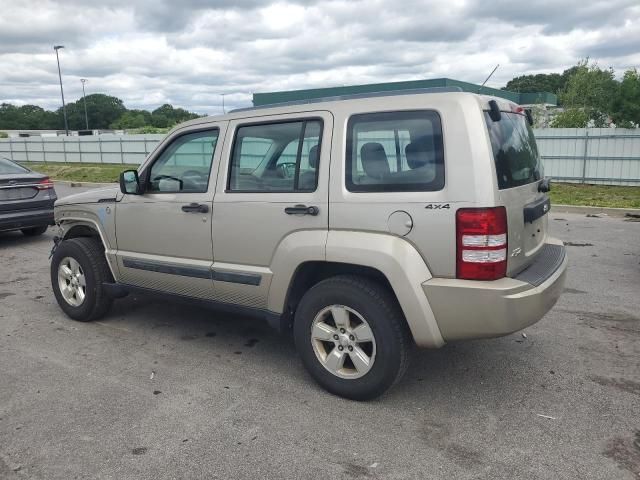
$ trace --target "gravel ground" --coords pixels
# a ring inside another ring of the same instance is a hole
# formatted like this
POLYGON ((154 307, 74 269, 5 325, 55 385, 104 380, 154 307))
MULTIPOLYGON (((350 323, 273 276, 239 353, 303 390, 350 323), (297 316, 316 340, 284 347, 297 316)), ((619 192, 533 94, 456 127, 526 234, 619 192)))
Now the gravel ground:
MULTIPOLYGON (((56 304, 50 287, 48 259, 53 231, 37 239, 14 233, 0 235, 0 478, 227 479, 377 478, 386 479, 632 479, 640 477, 640 449, 633 444, 640 427, 640 223, 610 217, 590 218, 577 214, 551 213, 551 232, 569 243, 570 269, 565 293, 551 312, 523 336, 519 333, 499 339, 450 344, 441 349, 416 351, 406 378, 379 400, 361 404, 325 394, 305 373, 289 339, 277 336, 260 322, 134 295, 118 301, 109 315, 101 321, 84 324, 67 319, 56 304)), ((67 189, 59 187, 59 196, 67 195, 67 189)))

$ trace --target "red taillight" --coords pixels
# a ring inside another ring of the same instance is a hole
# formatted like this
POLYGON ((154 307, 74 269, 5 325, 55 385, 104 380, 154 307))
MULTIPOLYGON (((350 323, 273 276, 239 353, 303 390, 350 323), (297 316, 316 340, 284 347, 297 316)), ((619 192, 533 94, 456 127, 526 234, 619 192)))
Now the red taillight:
POLYGON ((506 276, 507 256, 507 225, 506 210, 503 206, 494 208, 479 208, 459 209, 456 214, 457 258, 456 266, 457 278, 473 280, 494 280, 506 276))
POLYGON ((54 187, 53 183, 48 177, 39 181, 35 186, 38 190, 42 190, 53 189, 54 187))

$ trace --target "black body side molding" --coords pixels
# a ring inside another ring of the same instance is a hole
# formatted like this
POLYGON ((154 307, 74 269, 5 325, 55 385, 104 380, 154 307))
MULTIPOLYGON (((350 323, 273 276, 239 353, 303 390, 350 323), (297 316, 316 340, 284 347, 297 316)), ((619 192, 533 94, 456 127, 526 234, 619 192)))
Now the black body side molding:
POLYGON ((250 273, 221 271, 217 270, 212 270, 206 267, 192 267, 173 265, 163 263, 125 258, 122 263, 125 267, 155 272, 196 278, 211 279, 215 281, 219 281, 233 283, 256 286, 260 285, 261 281, 261 275, 250 273))
POLYGON ((165 292, 116 282, 112 283, 102 283, 106 293, 113 298, 121 298, 131 293, 136 293, 152 297, 156 297, 166 301, 168 299, 218 311, 265 320, 269 325, 279 333, 284 333, 287 323, 284 315, 266 309, 262 309, 221 302, 165 292))

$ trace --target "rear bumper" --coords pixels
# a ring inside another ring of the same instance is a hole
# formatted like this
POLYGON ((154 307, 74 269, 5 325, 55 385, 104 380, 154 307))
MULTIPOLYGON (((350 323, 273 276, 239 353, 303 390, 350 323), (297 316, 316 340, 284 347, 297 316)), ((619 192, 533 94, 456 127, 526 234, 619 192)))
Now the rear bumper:
POLYGON ((47 225, 54 225, 54 211, 52 206, 51 208, 34 210, 30 209, 26 209, 21 211, 16 211, 4 213, 0 213, 0 231, 4 231, 17 230, 25 228, 37 227, 47 225))
POLYGON ((503 336, 525 328, 540 320, 554 305, 563 291, 568 260, 561 241, 549 238, 548 244, 556 247, 548 249, 550 253, 540 256, 532 265, 515 278, 505 278, 494 281, 476 281, 434 278, 422 284, 423 288, 445 341, 503 336))

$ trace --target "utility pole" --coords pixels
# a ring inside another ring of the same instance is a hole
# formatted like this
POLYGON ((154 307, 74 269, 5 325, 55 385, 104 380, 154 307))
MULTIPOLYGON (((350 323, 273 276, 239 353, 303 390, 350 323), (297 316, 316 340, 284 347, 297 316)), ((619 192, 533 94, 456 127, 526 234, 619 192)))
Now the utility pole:
POLYGON ((60 85, 62 102, 63 112, 65 130, 67 137, 69 133, 67 118, 66 109, 64 98, 63 88, 61 74, 58 50, 65 47, 62 45, 54 45, 53 48, 56 54, 60 85))
POLYGON ((83 96, 84 107, 85 113, 85 120, 86 128, 88 131, 89 127, 88 120, 87 108, 85 92, 85 84, 88 80, 84 78, 81 78, 80 80, 82 84, 83 96))
POLYGON ((222 104, 223 114, 226 114, 225 105, 225 95, 227 95, 223 93, 222 95, 221 93, 222 99, 222 104))

